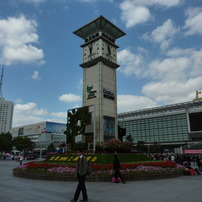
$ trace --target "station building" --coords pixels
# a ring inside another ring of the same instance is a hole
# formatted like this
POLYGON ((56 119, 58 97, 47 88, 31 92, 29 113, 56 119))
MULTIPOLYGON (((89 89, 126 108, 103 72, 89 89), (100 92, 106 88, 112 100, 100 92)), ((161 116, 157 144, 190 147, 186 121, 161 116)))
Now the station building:
POLYGON ((12 128, 10 131, 10 132, 12 135, 12 137, 25 136, 26 136, 32 140, 36 145, 35 151, 36 150, 46 150, 48 146, 52 143, 53 143, 55 147, 62 143, 66 143, 66 136, 64 133, 64 132, 66 129, 66 124, 53 122, 44 121, 39 123, 27 125, 19 127, 12 128))
POLYGON ((202 99, 197 99, 192 101, 162 106, 132 111, 118 114, 118 122, 121 127, 126 129, 126 135, 132 135, 133 143, 136 144, 140 141, 144 141, 145 145, 151 145, 155 143, 158 143, 163 146, 164 150, 171 151, 175 148, 179 148, 183 146, 190 146, 202 142, 202 99))

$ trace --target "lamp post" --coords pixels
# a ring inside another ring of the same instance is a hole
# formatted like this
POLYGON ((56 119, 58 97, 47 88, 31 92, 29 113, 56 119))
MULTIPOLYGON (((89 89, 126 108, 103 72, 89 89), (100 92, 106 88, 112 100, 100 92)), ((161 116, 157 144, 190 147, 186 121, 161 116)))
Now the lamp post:
POLYGON ((93 153, 95 153, 96 149, 96 107, 94 103, 93 108, 94 106, 93 119, 93 141, 94 139, 93 144, 93 153))

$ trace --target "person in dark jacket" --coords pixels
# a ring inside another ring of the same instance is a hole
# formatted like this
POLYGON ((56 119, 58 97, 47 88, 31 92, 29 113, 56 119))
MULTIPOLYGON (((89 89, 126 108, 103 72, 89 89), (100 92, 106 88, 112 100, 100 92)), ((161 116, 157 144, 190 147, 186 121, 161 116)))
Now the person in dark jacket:
POLYGON ((196 161, 198 168, 198 169, 201 173, 202 169, 201 160, 199 156, 197 154, 196 161))
POLYGON ((78 152, 79 158, 77 162, 76 173, 76 174, 78 178, 79 184, 78 182, 77 188, 75 192, 73 200, 69 200, 72 202, 76 202, 78 200, 81 190, 82 192, 83 198, 84 199, 79 201, 88 201, 88 197, 86 188, 85 183, 85 178, 87 173, 88 167, 88 163, 85 157, 83 156, 82 151, 83 150, 79 150, 78 152))
POLYGON ((120 172, 120 168, 121 168, 119 159, 117 154, 115 152, 113 162, 114 176, 116 180, 116 183, 118 183, 118 179, 119 177, 124 185, 125 183, 125 181, 124 181, 122 176, 120 172))

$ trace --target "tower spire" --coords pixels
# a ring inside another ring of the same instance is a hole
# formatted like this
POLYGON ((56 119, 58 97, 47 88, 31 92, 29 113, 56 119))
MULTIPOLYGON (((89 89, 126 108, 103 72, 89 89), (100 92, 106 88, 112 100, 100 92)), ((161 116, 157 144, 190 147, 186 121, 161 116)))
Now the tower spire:
POLYGON ((0 81, 0 99, 3 98, 2 86, 3 84, 3 76, 4 68, 4 64, 2 67, 2 71, 0 81))

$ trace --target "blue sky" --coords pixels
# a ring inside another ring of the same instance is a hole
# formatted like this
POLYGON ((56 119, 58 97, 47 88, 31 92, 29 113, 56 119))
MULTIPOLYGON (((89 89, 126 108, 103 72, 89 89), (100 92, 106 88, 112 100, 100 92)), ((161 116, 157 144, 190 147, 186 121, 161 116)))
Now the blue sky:
POLYGON ((124 112, 156 106, 189 101, 195 98, 195 90, 202 90, 202 1, 192 0, 0 0, 0 65, 5 65, 2 90, 4 99, 15 103, 13 122, 13 127, 36 123, 43 121, 53 121, 66 123, 66 110, 82 106, 82 69, 79 65, 82 61, 82 50, 80 46, 84 41, 72 33, 74 31, 89 22, 102 15, 124 31, 126 35, 115 42, 119 45, 118 54, 118 62, 120 66, 117 72, 118 112, 124 112))

